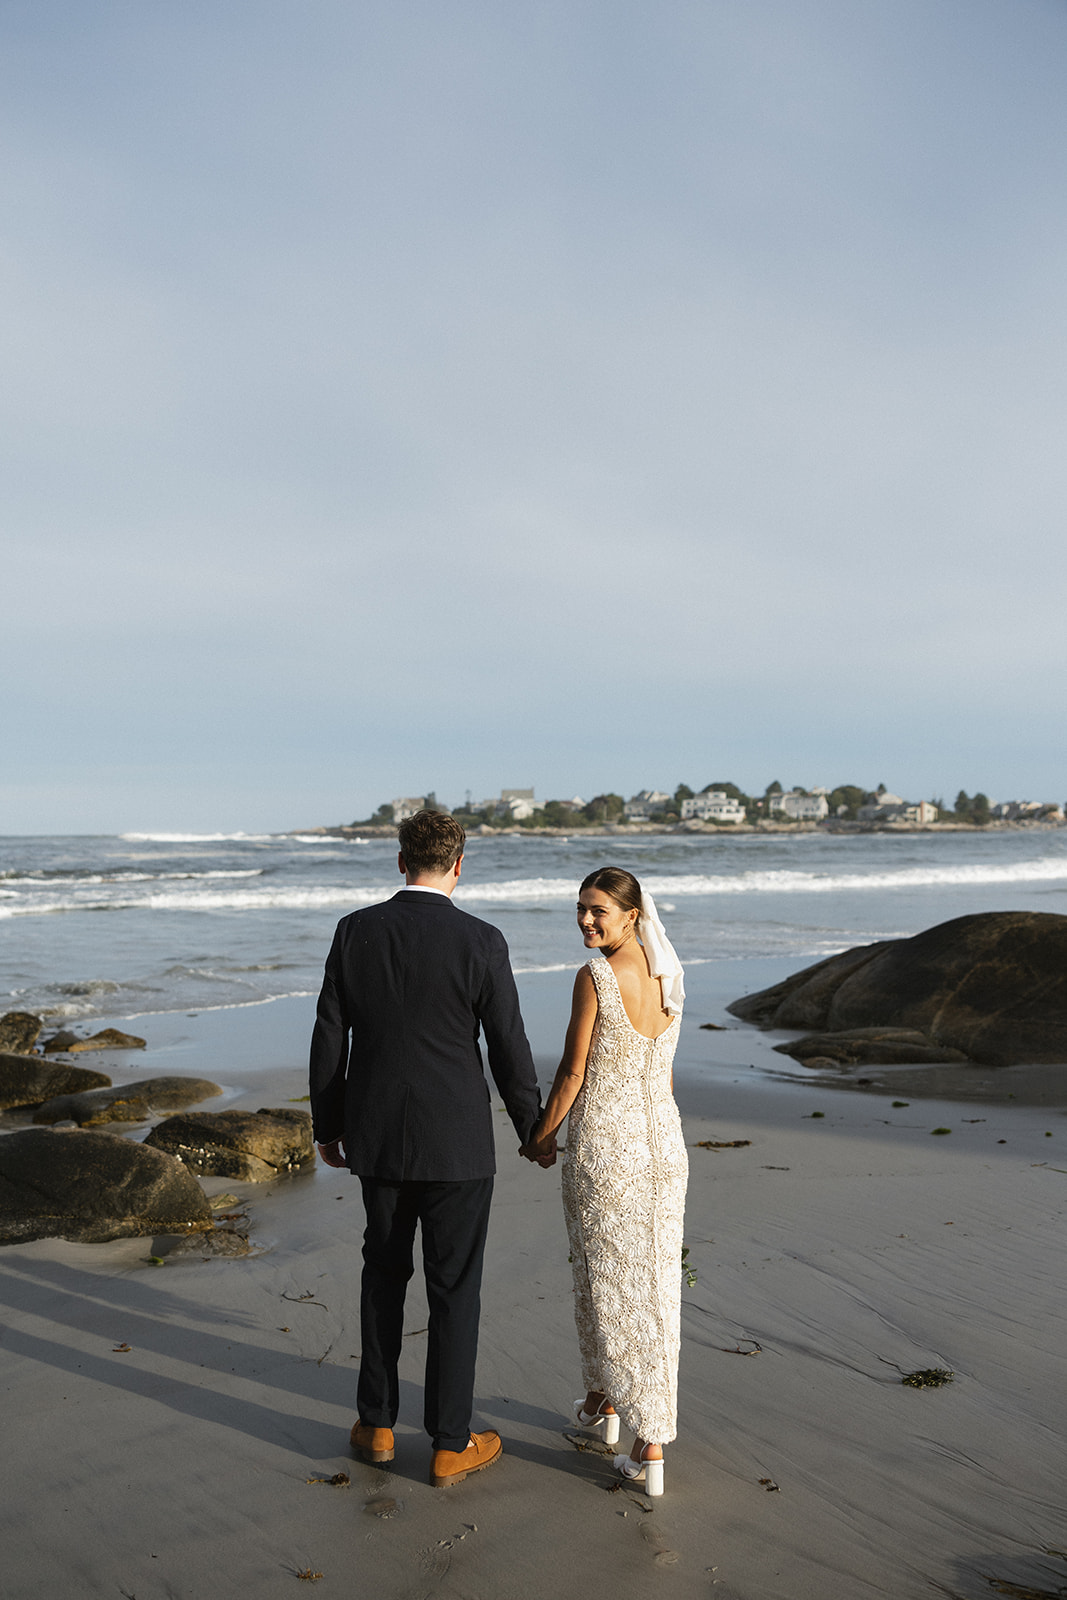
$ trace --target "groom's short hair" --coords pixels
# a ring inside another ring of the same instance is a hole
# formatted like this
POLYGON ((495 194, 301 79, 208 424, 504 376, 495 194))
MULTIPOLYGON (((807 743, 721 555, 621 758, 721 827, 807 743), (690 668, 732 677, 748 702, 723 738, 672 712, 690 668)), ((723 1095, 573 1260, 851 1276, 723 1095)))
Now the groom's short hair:
POLYGON ((422 809, 403 821, 398 828, 399 847, 408 872, 440 875, 451 869, 463 854, 466 836, 463 827, 450 814, 422 809))

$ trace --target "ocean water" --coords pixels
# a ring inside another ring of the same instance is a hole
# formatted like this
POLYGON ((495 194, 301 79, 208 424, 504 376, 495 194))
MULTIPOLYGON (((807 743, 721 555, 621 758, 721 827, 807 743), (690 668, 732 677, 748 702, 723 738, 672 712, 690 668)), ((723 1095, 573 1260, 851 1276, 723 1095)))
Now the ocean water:
MULTIPOLYGON (((58 1024, 252 1005, 281 997, 316 994, 335 922, 348 911, 384 898, 400 887, 395 844, 388 840, 344 841, 316 836, 154 835, 0 838, 0 1008, 37 1011, 58 1024)), ((537 973, 566 973, 586 959, 572 916, 578 882, 595 867, 608 863, 629 866, 652 892, 688 972, 689 989, 729 997, 753 986, 753 972, 772 983, 784 972, 861 942, 910 934, 956 915, 996 908, 1067 912, 1067 829, 957 834, 576 836, 567 840, 509 835, 470 840, 456 903, 502 927, 525 991, 537 973)))

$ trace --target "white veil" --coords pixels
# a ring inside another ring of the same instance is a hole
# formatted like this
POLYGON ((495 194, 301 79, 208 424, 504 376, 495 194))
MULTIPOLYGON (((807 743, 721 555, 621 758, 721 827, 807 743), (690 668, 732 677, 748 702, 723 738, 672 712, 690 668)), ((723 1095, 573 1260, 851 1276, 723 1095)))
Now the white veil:
POLYGON ((664 1010, 672 1014, 681 1014, 684 1000, 684 986, 682 966, 660 920, 653 898, 647 891, 642 891, 641 910, 635 928, 647 955, 651 974, 660 979, 664 1010))

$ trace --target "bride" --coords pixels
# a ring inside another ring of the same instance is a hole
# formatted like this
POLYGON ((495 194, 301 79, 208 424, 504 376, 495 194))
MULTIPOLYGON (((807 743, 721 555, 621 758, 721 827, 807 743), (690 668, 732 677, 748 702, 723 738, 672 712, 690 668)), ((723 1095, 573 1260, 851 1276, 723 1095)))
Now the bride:
POLYGON ((676 1436, 682 1233, 688 1162, 672 1088, 672 1066, 684 994, 682 970, 649 896, 630 872, 609 866, 592 873, 580 886, 576 917, 586 948, 597 954, 577 974, 564 1052, 540 1126, 522 1153, 547 1165, 553 1156, 557 1131, 570 1114, 562 1172, 563 1197, 573 1268, 576 1319, 586 1396, 575 1404, 581 1427, 603 1428, 606 1443, 618 1440, 619 1417, 636 1435, 630 1455, 616 1455, 615 1467, 625 1479, 643 1480, 649 1496, 663 1493, 663 1446, 676 1436))

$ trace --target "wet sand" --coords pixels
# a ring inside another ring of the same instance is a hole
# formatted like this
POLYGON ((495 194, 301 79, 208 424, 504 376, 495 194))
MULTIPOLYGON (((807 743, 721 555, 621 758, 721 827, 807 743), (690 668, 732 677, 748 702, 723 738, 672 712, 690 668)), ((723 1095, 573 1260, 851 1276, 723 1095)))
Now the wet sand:
MULTIPOLYGON (((499 1464, 449 1491, 428 1487, 429 1444, 420 1427, 426 1308, 416 1279, 408 1310, 396 1462, 382 1470, 348 1456, 358 1358, 359 1186, 346 1174, 319 1167, 267 1185, 205 1184, 238 1195, 256 1254, 232 1260, 169 1253, 165 1239, 90 1247, 49 1240, 0 1251, 4 1332, 0 1344, 8 1473, 2 1512, 4 1600, 57 1595, 167 1597, 293 1596, 302 1573, 320 1594, 510 1600, 573 1594, 833 1600, 989 1595, 991 1578, 1055 1594, 1067 1580, 1062 1484, 1067 1466, 1061 1244, 1067 1192, 1067 1122, 1061 1104, 1033 1103, 999 1071, 985 1097, 939 1077, 953 1098, 931 1098, 904 1082, 916 1069, 877 1069, 881 1090, 846 1094, 800 1070, 782 1076, 771 1038, 740 1027, 701 1033, 703 1020, 729 1021, 695 981, 675 1077, 692 1164, 685 1239, 699 1279, 684 1292, 679 1440, 667 1450, 666 1495, 653 1508, 639 1491, 618 1489, 600 1452, 573 1444, 567 1414, 579 1384, 558 1176, 517 1160, 511 1126, 499 1115, 499 1176, 486 1265, 475 1425, 499 1428, 506 1448, 499 1464), (935 1367, 955 1373, 943 1388, 909 1389, 901 1375, 935 1367)), ((105 1066, 116 1079, 182 1071, 216 1079, 234 1106, 286 1105, 304 1094, 310 999, 145 1022, 150 1051, 105 1066)), ((569 975, 551 973, 522 985, 545 1078, 569 975)))

